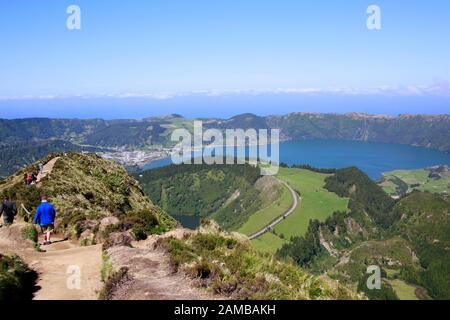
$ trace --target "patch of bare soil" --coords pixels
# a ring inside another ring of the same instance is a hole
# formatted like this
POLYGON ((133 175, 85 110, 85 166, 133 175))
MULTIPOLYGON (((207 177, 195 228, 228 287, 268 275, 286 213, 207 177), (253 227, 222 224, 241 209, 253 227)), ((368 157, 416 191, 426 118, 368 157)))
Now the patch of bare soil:
POLYGON ((35 250, 34 245, 31 241, 23 239, 22 232, 26 225, 18 223, 8 227, 4 227, 0 228, 0 253, 7 254, 14 254, 18 256, 32 269, 38 273, 39 277, 37 283, 38 290, 35 294, 34 299, 39 300, 94 300, 98 298, 98 294, 102 286, 100 274, 102 265, 101 252, 101 245, 85 247, 81 247, 75 242, 68 241, 56 235, 52 238, 53 244, 41 248, 46 252, 39 252, 35 250))
MULTIPOLYGON (((27 224, 17 223, 12 226, 0 228, 0 254, 15 254, 22 258, 29 267, 38 273, 37 290, 34 296, 35 300, 97 300, 103 285, 101 278, 101 270, 103 265, 101 245, 82 247, 77 242, 64 239, 58 235, 53 236, 51 245, 42 247, 45 252, 37 252, 32 241, 23 239, 22 233, 27 224)), ((133 242, 131 247, 124 246, 112 247, 107 251, 114 268, 118 270, 125 267, 128 271, 126 281, 119 282, 111 296, 116 300, 163 300, 168 299, 181 300, 195 300, 216 299, 218 298, 198 287, 194 280, 180 273, 173 273, 169 263, 169 256, 155 245, 159 239, 171 236, 181 238, 192 231, 181 229, 177 229, 160 236, 151 236, 146 241, 133 242)))
POLYGON ((145 241, 138 242, 134 242, 132 247, 115 247, 108 249, 108 253, 110 261, 116 270, 127 268, 127 281, 121 282, 110 295, 113 300, 164 300, 168 299, 175 300, 196 300, 215 299, 216 297, 202 289, 197 287, 194 280, 180 273, 173 273, 169 264, 169 259, 166 253, 156 247, 156 243, 159 238, 172 236, 180 238, 191 231, 178 229, 161 236, 153 236, 145 241))
POLYGON ((420 299, 418 300, 430 300, 430 299, 427 293, 426 289, 420 286, 417 286, 415 291, 415 295, 420 299))
POLYGON ((41 180, 51 173, 55 164, 60 158, 61 157, 55 157, 45 164, 44 164, 42 172, 39 172, 37 178, 37 183, 39 184, 41 180))

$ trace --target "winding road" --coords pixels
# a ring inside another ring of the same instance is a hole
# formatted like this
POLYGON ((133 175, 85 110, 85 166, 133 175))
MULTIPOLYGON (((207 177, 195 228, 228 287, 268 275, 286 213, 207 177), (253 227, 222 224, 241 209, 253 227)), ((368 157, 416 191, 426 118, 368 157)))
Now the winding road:
POLYGON ((285 220, 288 216, 294 212, 298 205, 299 204, 299 200, 301 200, 295 191, 285 182, 278 179, 281 183, 282 183, 288 188, 291 193, 293 201, 291 206, 290 209, 274 220, 263 228, 257 232, 247 237, 251 240, 253 240, 259 237, 268 232, 274 227, 281 222, 285 220))

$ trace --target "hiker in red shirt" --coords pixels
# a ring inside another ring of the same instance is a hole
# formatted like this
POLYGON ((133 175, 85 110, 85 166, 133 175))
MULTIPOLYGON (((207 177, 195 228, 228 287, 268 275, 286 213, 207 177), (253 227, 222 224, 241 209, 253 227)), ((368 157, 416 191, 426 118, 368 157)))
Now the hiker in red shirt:
POLYGON ((25 180, 27 186, 31 185, 32 181, 32 176, 29 174, 27 174, 25 180))

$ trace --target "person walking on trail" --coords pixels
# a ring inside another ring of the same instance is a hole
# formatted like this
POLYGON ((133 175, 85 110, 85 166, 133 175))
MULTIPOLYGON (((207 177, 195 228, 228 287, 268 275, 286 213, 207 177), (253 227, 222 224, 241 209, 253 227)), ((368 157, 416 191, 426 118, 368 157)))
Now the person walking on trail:
POLYGON ((31 174, 31 184, 36 184, 37 182, 37 174, 38 173, 34 172, 31 174))
POLYGON ((14 218, 17 214, 17 208, 15 203, 11 201, 9 197, 7 195, 4 199, 3 203, 1 205, 0 211, 0 215, 3 215, 3 219, 4 223, 5 226, 9 226, 13 223, 14 219, 14 218))
POLYGON ((41 196, 42 201, 40 205, 37 209, 34 217, 33 224, 39 224, 42 234, 43 232, 44 240, 43 245, 47 245, 51 244, 50 236, 54 229, 54 224, 56 212, 52 204, 49 203, 46 196, 41 196))
POLYGON ((44 165, 41 163, 39 163, 39 172, 42 176, 44 169, 44 165))
POLYGON ((25 182, 26 186, 30 186, 32 182, 32 178, 31 174, 26 174, 25 178, 25 182))

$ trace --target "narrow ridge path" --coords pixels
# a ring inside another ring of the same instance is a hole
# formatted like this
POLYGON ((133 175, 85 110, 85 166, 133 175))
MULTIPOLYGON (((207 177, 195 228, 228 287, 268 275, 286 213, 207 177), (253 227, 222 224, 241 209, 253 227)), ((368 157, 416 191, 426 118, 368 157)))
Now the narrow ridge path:
POLYGON ((12 226, 0 228, 0 253, 5 254, 14 254, 18 256, 32 269, 38 273, 37 285, 38 289, 34 295, 34 300, 94 300, 98 299, 98 294, 102 286, 101 278, 102 258, 102 249, 101 245, 81 247, 77 242, 64 239, 57 234, 52 237, 53 244, 41 247, 46 252, 39 252, 35 250, 32 243, 23 239, 22 233, 26 225, 22 223, 17 223, 12 226))
POLYGON ((102 284, 101 280, 102 256, 102 246, 100 245, 81 247, 78 244, 70 242, 55 238, 53 244, 44 247, 46 253, 36 253, 39 255, 34 255, 35 260, 30 262, 30 258, 26 258, 29 262, 29 266, 39 274, 39 279, 37 285, 42 288, 35 293, 34 300, 97 300, 102 284))
POLYGON ((51 173, 56 162, 57 162, 60 157, 55 157, 45 164, 44 164, 42 172, 39 172, 37 177, 37 181, 36 182, 38 183, 49 174, 51 173))
POLYGON ((159 239, 166 238, 172 236, 179 239, 183 238, 185 234, 193 233, 192 231, 180 229, 177 229, 160 236, 151 236, 146 240, 132 243, 133 247, 115 247, 108 249, 108 255, 110 260, 116 269, 124 267, 128 269, 128 274, 133 278, 128 282, 123 284, 114 290, 112 300, 209 300, 224 299, 210 293, 196 285, 195 281, 181 272, 175 273, 170 265, 169 258, 166 252, 157 248, 156 244, 159 239))

